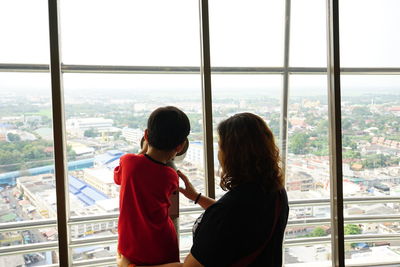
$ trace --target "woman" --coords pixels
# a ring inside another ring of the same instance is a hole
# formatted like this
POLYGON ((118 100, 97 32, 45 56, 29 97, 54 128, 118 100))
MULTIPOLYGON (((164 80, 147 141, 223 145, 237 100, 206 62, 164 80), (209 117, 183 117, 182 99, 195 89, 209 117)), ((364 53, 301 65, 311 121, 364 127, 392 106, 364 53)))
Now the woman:
POLYGON ((278 148, 275 144, 273 134, 264 121, 259 116, 249 113, 239 113, 220 123, 218 127, 219 143, 218 159, 221 167, 221 188, 228 191, 220 200, 216 201, 196 192, 186 176, 178 171, 178 174, 185 183, 185 188, 180 188, 180 192, 200 205, 206 210, 195 223, 193 230, 193 245, 189 254, 183 263, 174 263, 159 265, 164 267, 181 266, 187 267, 208 266, 282 266, 282 244, 289 210, 286 192, 284 188, 284 179, 279 165, 280 161, 278 148))

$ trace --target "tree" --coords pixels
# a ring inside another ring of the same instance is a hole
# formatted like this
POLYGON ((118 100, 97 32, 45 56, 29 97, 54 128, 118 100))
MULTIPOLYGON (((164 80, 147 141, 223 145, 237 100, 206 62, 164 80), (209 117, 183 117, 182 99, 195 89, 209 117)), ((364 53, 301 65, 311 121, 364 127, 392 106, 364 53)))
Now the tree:
POLYGON ((344 226, 344 234, 346 235, 350 235, 361 234, 362 232, 362 230, 360 226, 353 224, 348 224, 344 226))
POLYGON ((315 227, 311 233, 312 238, 313 237, 317 237, 326 236, 327 234, 325 230, 321 227, 316 227, 316 229, 315 227))
POLYGON ((371 168, 375 168, 386 167, 390 158, 389 156, 386 156, 382 154, 373 154, 371 155, 367 155, 365 159, 362 162, 365 167, 371 169, 371 168))
POLYGON ((290 140, 289 149, 290 151, 295 154, 305 154, 308 152, 306 148, 306 143, 308 142, 309 136, 305 133, 296 133, 291 137, 288 139, 290 140))
POLYGON ((370 112, 368 107, 362 106, 363 107, 359 106, 361 107, 355 107, 352 111, 352 115, 355 116, 364 117, 372 114, 370 113, 372 112, 370 112))
POLYGON ((21 141, 21 139, 19 135, 18 134, 8 133, 7 135, 7 139, 11 142, 16 142, 21 141))

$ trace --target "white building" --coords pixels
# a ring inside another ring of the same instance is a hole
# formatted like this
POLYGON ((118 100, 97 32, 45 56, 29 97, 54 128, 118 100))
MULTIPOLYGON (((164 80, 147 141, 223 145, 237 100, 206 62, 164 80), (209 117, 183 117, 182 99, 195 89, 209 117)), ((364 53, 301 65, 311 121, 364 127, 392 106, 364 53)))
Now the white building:
POLYGON ((120 129, 115 127, 113 127, 113 120, 111 119, 99 118, 74 118, 66 120, 66 124, 67 132, 71 134, 79 137, 83 137, 86 130, 90 130, 91 129, 95 130, 100 133, 107 133, 116 132, 120 131, 120 129))
POLYGON ((82 171, 84 172, 83 179, 89 184, 103 193, 112 198, 118 197, 119 195, 119 187, 114 183, 113 174, 113 170, 111 170, 107 168, 95 168, 91 169, 89 168, 82 171))
POLYGON ((53 218, 57 216, 56 211, 56 204, 55 181, 53 174, 43 174, 41 175, 33 176, 29 176, 19 177, 16 181, 18 190, 23 194, 25 198, 29 200, 39 214, 44 218, 53 218))
MULTIPOLYGON (((199 141, 194 141, 190 142, 188 150, 185 157, 184 161, 189 162, 193 165, 199 168, 204 168, 204 147, 203 142, 199 141)), ((214 142, 214 168, 217 170, 219 166, 218 160, 217 158, 218 144, 214 142)))
POLYGON ((126 127, 122 129, 122 136, 128 141, 140 147, 140 143, 142 136, 143 138, 144 132, 140 129, 136 128, 136 129, 126 127))

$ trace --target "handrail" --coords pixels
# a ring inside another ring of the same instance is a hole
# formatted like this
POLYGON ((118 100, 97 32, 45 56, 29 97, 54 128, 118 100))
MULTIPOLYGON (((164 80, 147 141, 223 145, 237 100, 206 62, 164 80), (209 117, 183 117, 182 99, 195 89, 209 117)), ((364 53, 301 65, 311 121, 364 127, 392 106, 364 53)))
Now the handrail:
POLYGON ((6 246, 0 247, 0 255, 13 255, 26 253, 39 252, 47 251, 58 250, 58 241, 50 241, 46 242, 36 243, 30 244, 18 245, 10 246, 6 246))
MULTIPOLYGON (((35 220, 14 222, 4 223, 0 223, 0 232, 8 232, 41 228, 56 227, 56 219, 44 219, 40 220, 35 220)), ((87 223, 94 223, 99 222, 114 221, 118 220, 118 213, 107 213, 109 214, 95 215, 89 215, 77 217, 71 217, 68 222, 69 227, 70 226, 87 223)), ((351 197, 343 199, 345 204, 357 204, 380 203, 389 203, 400 202, 400 197, 351 197)), ((362 222, 366 221, 377 222, 400 220, 400 215, 393 214, 391 215, 384 215, 380 216, 372 215, 348 216, 345 218, 345 222, 362 222)), ((311 206, 318 206, 329 205, 329 199, 307 199, 303 200, 299 199, 300 200, 293 200, 289 201, 289 205, 292 209, 294 207, 311 206)), ((307 218, 303 219, 299 219, 289 220, 288 225, 292 226, 296 225, 329 223, 329 218, 307 218)), ((180 209, 180 215, 200 213, 204 210, 200 207, 184 207, 180 209)))
POLYGON ((16 222, 0 223, 0 234, 1 232, 20 231, 25 230, 36 229, 41 228, 56 227, 56 219, 41 219, 41 220, 21 221, 16 222))
MULTIPOLYGON (((200 67, 192 66, 136 66, 114 65, 89 65, 61 64, 61 71, 64 73, 133 73, 139 74, 143 73, 148 74, 200 74, 200 67)), ((214 74, 283 74, 286 68, 282 67, 211 67, 211 72, 214 74)), ((341 74, 353 75, 357 74, 361 75, 392 74, 390 75, 400 74, 400 68, 386 67, 378 68, 364 67, 354 67, 352 68, 346 67, 341 69, 341 74)), ((49 72, 49 64, 31 64, 9 63, 0 63, 0 72, 49 72)), ((288 67, 287 71, 291 74, 326 74, 328 68, 320 67, 288 67)))

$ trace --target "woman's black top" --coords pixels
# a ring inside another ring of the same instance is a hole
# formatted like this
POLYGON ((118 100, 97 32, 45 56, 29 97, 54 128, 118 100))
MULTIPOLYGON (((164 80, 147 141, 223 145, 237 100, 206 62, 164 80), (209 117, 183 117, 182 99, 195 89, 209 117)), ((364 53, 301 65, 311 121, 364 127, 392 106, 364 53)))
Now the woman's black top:
POLYGON ((219 266, 217 267, 229 266, 252 253, 261 247, 270 236, 273 226, 275 218, 276 199, 279 197, 281 206, 278 220, 274 231, 268 243, 256 259, 250 266, 257 266, 270 267, 282 266, 282 244, 289 211, 287 195, 285 189, 277 192, 267 192, 259 185, 250 183, 238 186, 228 192, 219 200, 205 211, 195 223, 193 231, 193 245, 191 249, 191 253, 203 266, 219 266))

